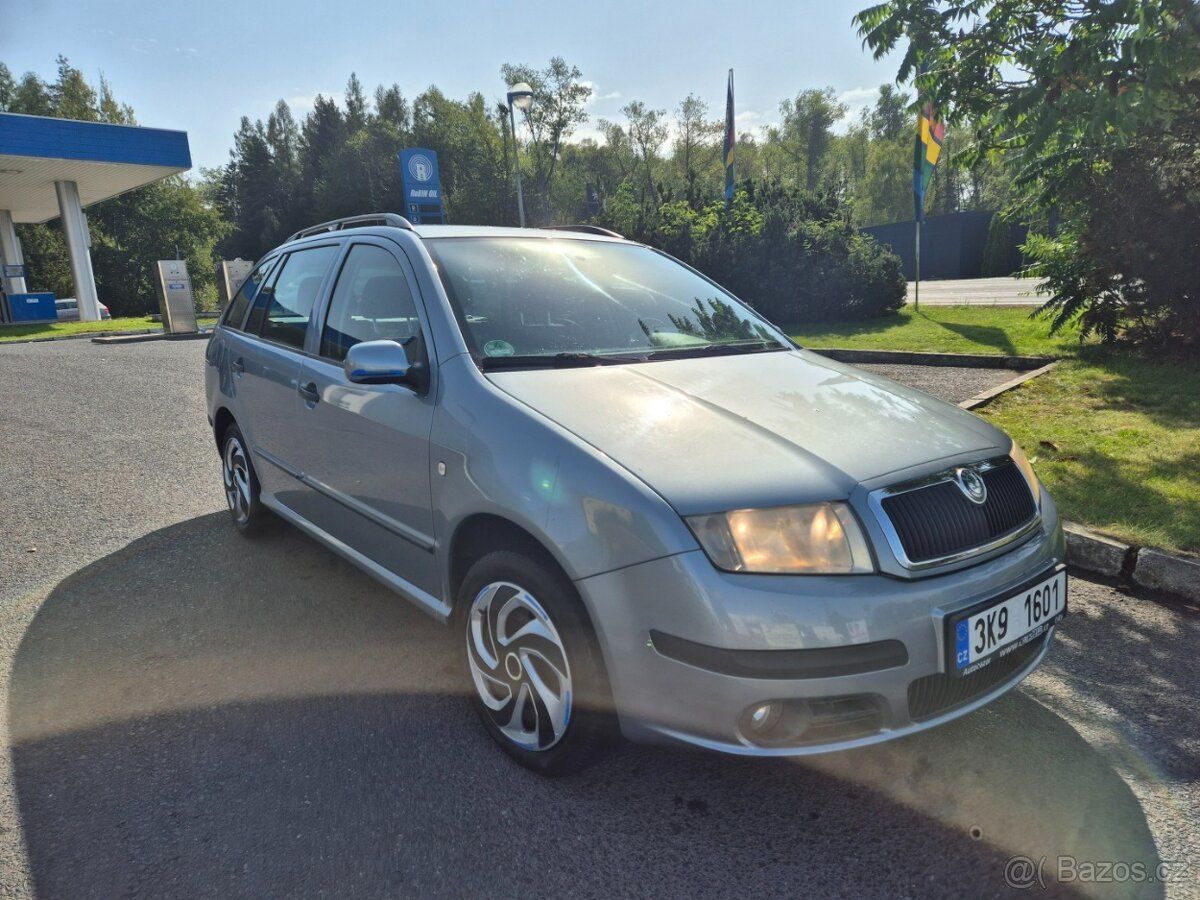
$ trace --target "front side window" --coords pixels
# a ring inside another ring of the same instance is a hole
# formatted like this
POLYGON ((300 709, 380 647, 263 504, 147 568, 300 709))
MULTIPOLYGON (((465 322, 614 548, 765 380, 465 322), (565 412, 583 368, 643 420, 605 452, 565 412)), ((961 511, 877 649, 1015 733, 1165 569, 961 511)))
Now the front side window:
POLYGON ((420 351, 420 326, 412 293, 399 262, 389 251, 375 245, 359 244, 352 247, 340 272, 330 303, 321 343, 320 355, 341 362, 352 345, 365 341, 394 340, 405 346, 411 360, 417 359, 420 351))
POLYGON ((482 367, 635 362, 658 358, 789 349, 793 346, 784 335, 718 286, 663 254, 642 246, 612 242, 534 238, 445 238, 426 241, 468 342, 482 367))
POLYGON ((286 257, 271 289, 268 293, 261 333, 263 338, 302 349, 311 314, 326 274, 340 249, 336 244, 294 251, 286 257))
POLYGON ((222 321, 224 325, 236 329, 241 329, 246 313, 262 286, 275 260, 270 260, 261 264, 245 279, 229 305, 222 321))

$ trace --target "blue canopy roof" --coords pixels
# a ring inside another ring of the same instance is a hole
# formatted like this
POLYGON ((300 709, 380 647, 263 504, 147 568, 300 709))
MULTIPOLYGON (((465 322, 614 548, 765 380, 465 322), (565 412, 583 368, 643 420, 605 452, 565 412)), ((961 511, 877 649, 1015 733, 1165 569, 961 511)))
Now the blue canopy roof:
POLYGON ((83 205, 89 205, 192 168, 186 132, 130 126, 0 113, 0 209, 9 209, 17 222, 42 222, 59 216, 54 181, 62 180, 76 181, 83 205))

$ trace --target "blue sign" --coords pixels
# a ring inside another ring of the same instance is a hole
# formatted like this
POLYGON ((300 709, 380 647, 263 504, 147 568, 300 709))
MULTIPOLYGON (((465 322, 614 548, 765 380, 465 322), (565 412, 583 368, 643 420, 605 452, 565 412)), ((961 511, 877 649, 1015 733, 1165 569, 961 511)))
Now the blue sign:
POLYGON ((422 148, 408 148, 400 152, 399 157, 406 206, 404 214, 413 224, 441 224, 445 221, 437 159, 435 151, 422 148))

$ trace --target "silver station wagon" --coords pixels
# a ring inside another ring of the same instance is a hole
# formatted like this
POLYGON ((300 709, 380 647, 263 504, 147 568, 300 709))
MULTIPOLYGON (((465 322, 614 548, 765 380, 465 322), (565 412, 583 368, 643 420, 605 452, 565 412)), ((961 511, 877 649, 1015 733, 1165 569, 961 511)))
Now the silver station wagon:
POLYGON ((661 252, 590 226, 547 230, 413 225, 395 214, 375 214, 326 223, 300 232, 259 262, 217 325, 207 351, 207 400, 233 522, 252 533, 269 513, 287 520, 459 632, 463 686, 488 732, 517 761, 544 774, 566 772, 596 760, 617 733, 747 755, 796 755, 864 745, 930 728, 986 704, 1021 681, 1043 658, 1066 608, 1065 542, 1055 506, 1015 443, 983 420, 929 396, 807 351, 714 282, 661 252))

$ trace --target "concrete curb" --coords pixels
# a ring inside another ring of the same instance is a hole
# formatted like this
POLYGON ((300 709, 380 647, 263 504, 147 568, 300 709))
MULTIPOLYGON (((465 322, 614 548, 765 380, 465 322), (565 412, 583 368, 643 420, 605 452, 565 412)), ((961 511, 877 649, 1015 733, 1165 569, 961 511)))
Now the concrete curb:
POLYGON ((211 335, 211 329, 190 333, 171 334, 160 332, 148 332, 131 334, 99 335, 92 337, 92 342, 99 344, 118 344, 141 343, 160 340, 173 341, 195 340, 202 339, 207 340, 211 335))
POLYGON ((850 363, 872 363, 987 368, 1004 368, 1024 371, 1043 368, 1056 360, 1052 357, 1012 356, 993 354, 975 354, 853 349, 843 348, 805 348, 838 361, 850 363))
POLYGON ((28 338, 0 341, 0 348, 9 345, 16 345, 47 342, 94 339, 100 336, 126 336, 162 334, 158 329, 135 330, 104 332, 88 332, 66 335, 58 335, 46 337, 28 338))
POLYGON ((1200 603, 1200 560, 1169 553, 1155 548, 1139 548, 1096 533, 1074 523, 1064 522, 1067 541, 1067 560, 1070 566, 1091 573, 1131 582, 1140 587, 1163 592, 1182 599, 1200 603))
POLYGON ((1049 372, 1056 364, 1052 362, 1044 366, 1024 373, 995 387, 984 391, 965 401, 960 402, 958 406, 969 411, 985 405, 1002 394, 1032 379, 1049 372))

